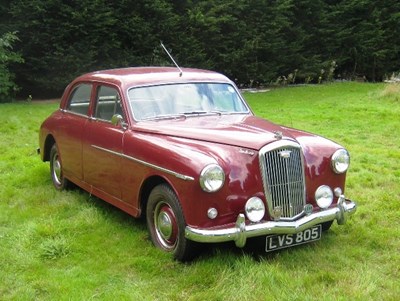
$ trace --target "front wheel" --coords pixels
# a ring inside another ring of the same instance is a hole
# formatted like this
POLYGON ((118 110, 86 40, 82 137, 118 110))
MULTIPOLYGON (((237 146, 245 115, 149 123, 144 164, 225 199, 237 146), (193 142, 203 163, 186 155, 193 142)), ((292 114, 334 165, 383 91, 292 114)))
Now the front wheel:
POLYGON ((51 177, 54 187, 58 190, 63 190, 68 188, 69 186, 69 181, 65 178, 63 174, 62 163, 60 155, 56 144, 54 144, 51 149, 50 154, 50 173, 51 177))
POLYGON ((184 262, 193 259, 196 255, 196 243, 185 238, 185 229, 186 225, 182 210, 177 196, 169 186, 165 184, 160 184, 151 191, 148 201, 146 212, 147 223, 152 242, 156 246, 164 251, 172 253, 175 259, 184 262))

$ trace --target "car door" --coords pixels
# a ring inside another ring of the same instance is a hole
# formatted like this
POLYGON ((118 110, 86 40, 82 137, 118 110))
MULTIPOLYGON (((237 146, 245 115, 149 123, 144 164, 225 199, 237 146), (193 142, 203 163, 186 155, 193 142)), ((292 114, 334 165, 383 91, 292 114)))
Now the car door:
POLYGON ((83 169, 84 181, 91 185, 96 189, 110 196, 121 199, 121 181, 122 177, 121 166, 122 143, 124 134, 124 129, 119 125, 115 125, 111 123, 111 119, 114 114, 118 114, 123 115, 120 99, 120 95, 116 87, 104 85, 98 85, 96 88, 96 93, 94 109, 91 117, 85 125, 83 143, 83 169))
POLYGON ((56 141, 63 162, 63 171, 66 177, 72 180, 80 181, 83 179, 82 166, 82 146, 83 130, 89 119, 90 104, 92 84, 86 83, 80 83, 71 89, 66 106, 62 111, 62 120, 57 128, 56 141))

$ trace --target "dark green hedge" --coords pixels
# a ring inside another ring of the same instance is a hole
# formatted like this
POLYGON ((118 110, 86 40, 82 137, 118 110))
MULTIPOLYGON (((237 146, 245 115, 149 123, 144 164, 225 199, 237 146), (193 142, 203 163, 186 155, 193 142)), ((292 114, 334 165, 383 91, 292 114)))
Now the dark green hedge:
POLYGON ((0 5, 0 34, 16 31, 20 41, 15 44, 15 51, 20 52, 25 62, 11 66, 17 82, 23 88, 22 93, 41 96, 61 93, 67 83, 79 74, 98 69, 130 66, 170 64, 159 46, 161 40, 168 47, 179 64, 185 66, 213 69, 224 73, 242 85, 282 82, 318 82, 335 78, 364 78, 370 81, 380 81, 388 74, 400 70, 400 2, 396 0, 280 0, 226 1, 220 0, 125 0, 117 1, 95 0, 65 1, 57 0, 12 0, 0 5))

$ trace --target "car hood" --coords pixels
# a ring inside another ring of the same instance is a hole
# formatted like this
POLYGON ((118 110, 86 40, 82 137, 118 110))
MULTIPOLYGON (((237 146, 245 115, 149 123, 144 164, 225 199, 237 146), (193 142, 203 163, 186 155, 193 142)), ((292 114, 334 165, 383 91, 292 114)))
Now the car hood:
POLYGON ((171 120, 146 121, 137 123, 132 129, 136 131, 146 132, 154 134, 164 135, 210 142, 227 144, 257 150, 270 143, 279 139, 296 140, 291 129, 280 126, 263 119, 250 115, 214 115, 212 116, 200 116, 183 118, 171 120))

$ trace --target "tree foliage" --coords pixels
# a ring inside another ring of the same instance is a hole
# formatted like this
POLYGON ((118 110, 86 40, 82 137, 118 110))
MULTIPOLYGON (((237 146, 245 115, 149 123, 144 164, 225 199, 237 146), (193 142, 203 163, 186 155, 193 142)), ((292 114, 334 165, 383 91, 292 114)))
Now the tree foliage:
POLYGON ((18 40, 16 32, 9 32, 0 36, 0 102, 6 101, 11 97, 17 92, 18 88, 14 82, 14 74, 10 70, 9 66, 13 63, 19 63, 23 62, 22 57, 17 53, 13 51, 13 43, 18 40))
POLYGON ((79 74, 98 69, 144 65, 165 65, 170 63, 159 46, 161 40, 170 49, 177 62, 184 66, 214 69, 224 73, 241 84, 272 83, 277 81, 302 82, 329 80, 335 77, 348 78, 363 77, 372 81, 382 80, 385 75, 400 70, 399 56, 400 52, 400 2, 396 0, 375 1, 371 0, 167 0, 123 0, 119 1, 93 0, 10 0, 0 5, 0 11, 4 17, 0 21, 4 29, 11 32, 18 31, 19 42, 13 39, 15 49, 21 53, 26 63, 13 65, 13 71, 17 76, 17 82, 30 94, 60 93, 68 82, 79 74))

